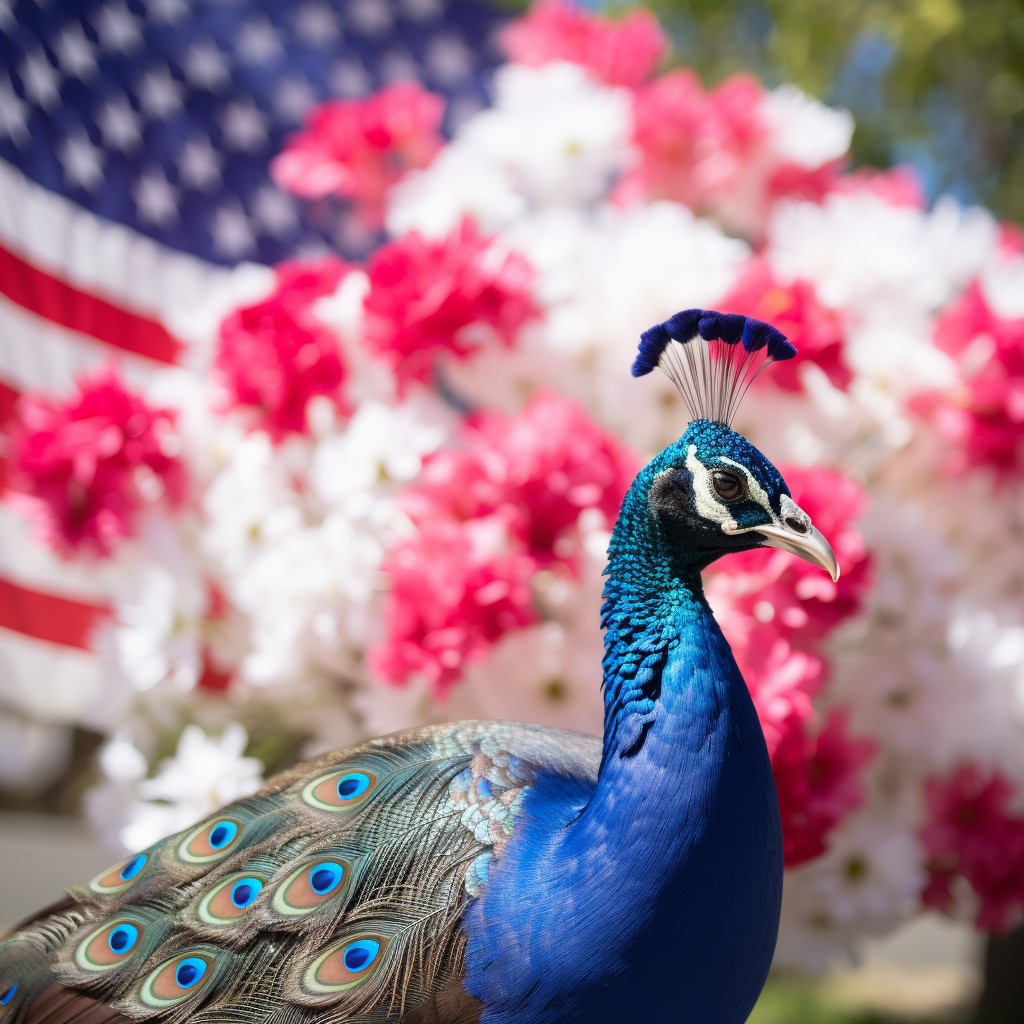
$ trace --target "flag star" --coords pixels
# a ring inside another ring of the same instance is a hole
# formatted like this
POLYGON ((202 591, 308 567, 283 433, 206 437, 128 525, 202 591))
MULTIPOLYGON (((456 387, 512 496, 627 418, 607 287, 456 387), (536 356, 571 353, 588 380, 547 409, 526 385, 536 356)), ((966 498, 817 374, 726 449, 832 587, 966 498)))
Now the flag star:
POLYGON ((86 36, 80 23, 72 22, 65 27, 53 47, 57 55, 61 69, 67 76, 77 78, 85 82, 95 73, 97 67, 94 46, 86 36))
POLYGON ((347 8, 347 16, 353 28, 358 32, 364 35, 374 37, 383 35, 391 29, 393 20, 390 8, 386 0, 351 0, 347 8))
POLYGON ((132 197, 136 205, 137 215, 141 222, 164 228, 178 219, 178 190, 169 182, 163 169, 159 167, 146 168, 132 189, 132 197))
POLYGON ((186 0, 144 0, 146 11, 146 17, 155 24, 164 25, 174 25, 183 18, 190 14, 190 8, 186 0))
POLYGON ((217 46, 213 38, 195 43, 186 54, 182 63, 187 81, 195 88, 213 92, 229 82, 231 78, 227 59, 217 46))
POLYGON ((137 94, 143 113, 151 120, 167 121, 182 108, 184 88, 172 75, 167 66, 150 68, 137 85, 137 94))
POLYGON ((277 238, 283 238, 291 234, 298 225, 298 218, 293 199, 270 185, 261 188, 254 197, 251 206, 255 223, 265 233, 277 238))
POLYGON ((62 77, 59 71, 53 67, 43 50, 40 48, 26 55, 18 71, 22 81, 26 98, 45 109, 49 109, 60 104, 60 85, 62 77))
POLYGON ((264 147, 268 137, 264 114, 249 99, 245 102, 230 103, 224 110, 220 120, 225 146, 230 149, 255 155, 264 147))
POLYGON ((330 87, 333 94, 346 98, 358 98, 366 95, 371 91, 372 85, 369 75, 363 66, 355 59, 351 60, 341 59, 333 66, 330 79, 330 87))
POLYGON ((305 3, 298 10, 295 17, 295 30, 299 41, 306 45, 314 47, 326 47, 336 41, 341 33, 335 14, 330 7, 322 3, 305 3))
POLYGON ((31 137, 28 128, 29 107, 17 96, 9 79, 4 75, 0 88, 0 133, 8 138, 19 147, 31 137))
POLYGON ((430 75, 442 86, 451 86, 464 80, 472 74, 474 64, 472 54, 461 38, 451 33, 443 33, 432 38, 426 48, 425 63, 430 75))
POLYGON ((70 188, 81 188, 89 192, 95 191, 104 181, 103 166, 106 158, 102 148, 94 145, 83 128, 77 127, 58 146, 58 157, 63 167, 65 180, 70 188))
POLYGON ((443 3, 439 0, 400 0, 401 13, 410 21, 424 21, 438 17, 443 13, 443 3))
POLYGON ((204 192, 210 192, 222 182, 221 170, 223 158, 214 148, 207 136, 203 135, 187 141, 180 150, 177 163, 178 169, 178 179, 184 186, 204 192))
POLYGON ((95 119, 102 133, 103 143, 108 149, 117 150, 129 155, 140 147, 143 141, 142 130, 142 119, 131 105, 127 97, 123 95, 108 101, 98 113, 95 119))
POLYGON ((268 63, 282 51, 281 43, 276 28, 265 18, 257 21, 249 21, 242 25, 238 33, 236 51, 240 59, 246 63, 259 65, 268 63))
POLYGON ((237 204, 218 207, 215 213, 211 228, 214 249, 220 254, 231 259, 238 259, 256 249, 256 240, 248 219, 241 207, 237 204))
POLYGON ((129 54, 142 44, 143 38, 140 20, 132 14, 123 0, 118 0, 101 8, 93 20, 93 24, 99 37, 102 49, 108 52, 129 54))
POLYGON ((419 70, 415 61, 407 51, 400 49, 391 49, 381 57, 379 69, 382 79, 387 82, 393 82, 402 80, 415 81, 419 80, 419 70))
POLYGON ((296 78, 284 78, 280 80, 274 98, 274 111, 280 121, 287 123, 298 123, 308 108, 316 102, 316 94, 305 77, 300 76, 296 78))

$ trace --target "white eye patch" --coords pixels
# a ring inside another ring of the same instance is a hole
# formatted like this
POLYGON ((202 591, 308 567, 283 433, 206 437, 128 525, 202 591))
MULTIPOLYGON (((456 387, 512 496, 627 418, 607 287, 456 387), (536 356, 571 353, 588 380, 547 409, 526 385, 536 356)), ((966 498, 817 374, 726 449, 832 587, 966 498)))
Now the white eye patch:
MULTIPOLYGON (((691 473, 693 478, 693 492, 697 511, 703 518, 720 523, 724 533, 734 535, 746 532, 757 527, 740 528, 733 517, 728 506, 719 499, 714 490, 710 472, 697 456, 695 445, 691 444, 688 449, 686 467, 691 473)), ((769 496, 744 466, 726 457, 721 457, 720 461, 739 472, 746 482, 748 493, 751 499, 763 507, 773 523, 776 518, 771 508, 769 496)))

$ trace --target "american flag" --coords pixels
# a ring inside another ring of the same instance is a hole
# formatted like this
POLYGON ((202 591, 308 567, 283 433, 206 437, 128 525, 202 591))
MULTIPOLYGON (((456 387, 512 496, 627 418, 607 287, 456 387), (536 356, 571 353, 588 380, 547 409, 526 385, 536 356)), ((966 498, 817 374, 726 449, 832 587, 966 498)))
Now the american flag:
MULTIPOLYGON (((488 103, 490 74, 502 59, 494 39, 507 14, 467 0, 0 0, 0 424, 23 391, 69 392, 77 375, 116 356, 126 378, 143 384, 156 367, 183 362, 217 310, 225 312, 267 280, 268 266, 288 257, 331 250, 354 259, 376 244, 342 202, 301 203, 276 188, 267 165, 313 104, 332 97, 360 97, 393 80, 414 79, 447 98, 446 130, 488 103)), ((101 683, 89 636, 108 610, 115 567, 68 563, 32 541, 24 521, 0 503, 0 733, 4 716, 55 730, 94 703, 101 683)))

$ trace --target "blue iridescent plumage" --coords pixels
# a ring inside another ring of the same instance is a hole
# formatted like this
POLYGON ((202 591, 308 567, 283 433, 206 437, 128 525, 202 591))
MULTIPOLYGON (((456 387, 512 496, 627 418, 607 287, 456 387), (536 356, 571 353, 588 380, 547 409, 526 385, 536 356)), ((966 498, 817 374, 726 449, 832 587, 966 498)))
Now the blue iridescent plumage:
POLYGON ((126 1024, 130 1020, 248 1024, 338 1024, 342 1021, 402 1021, 406 1024, 558 1024, 581 1021, 742 1024, 758 996, 771 962, 782 902, 782 835, 771 765, 752 699, 702 591, 701 570, 728 552, 769 544, 799 554, 837 576, 836 559, 769 461, 726 423, 754 368, 793 352, 775 329, 747 318, 691 309, 644 334, 635 374, 660 366, 679 383, 688 404, 721 414, 694 418, 684 433, 639 473, 625 497, 609 547, 602 621, 605 631, 603 740, 513 722, 470 722, 411 730, 323 756, 273 779, 263 791, 105 871, 0 945, 0 1024, 126 1024))

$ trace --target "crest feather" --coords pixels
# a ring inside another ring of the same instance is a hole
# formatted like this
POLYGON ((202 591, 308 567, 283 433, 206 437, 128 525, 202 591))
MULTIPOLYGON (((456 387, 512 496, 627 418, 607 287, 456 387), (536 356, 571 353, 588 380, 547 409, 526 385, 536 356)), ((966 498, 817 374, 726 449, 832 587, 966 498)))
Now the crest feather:
POLYGON ((643 332, 638 353, 631 370, 633 376, 639 377, 658 367, 676 384, 692 419, 704 419, 729 426, 746 391, 754 380, 770 362, 793 358, 797 351, 781 332, 769 324, 740 315, 690 308, 643 332))

